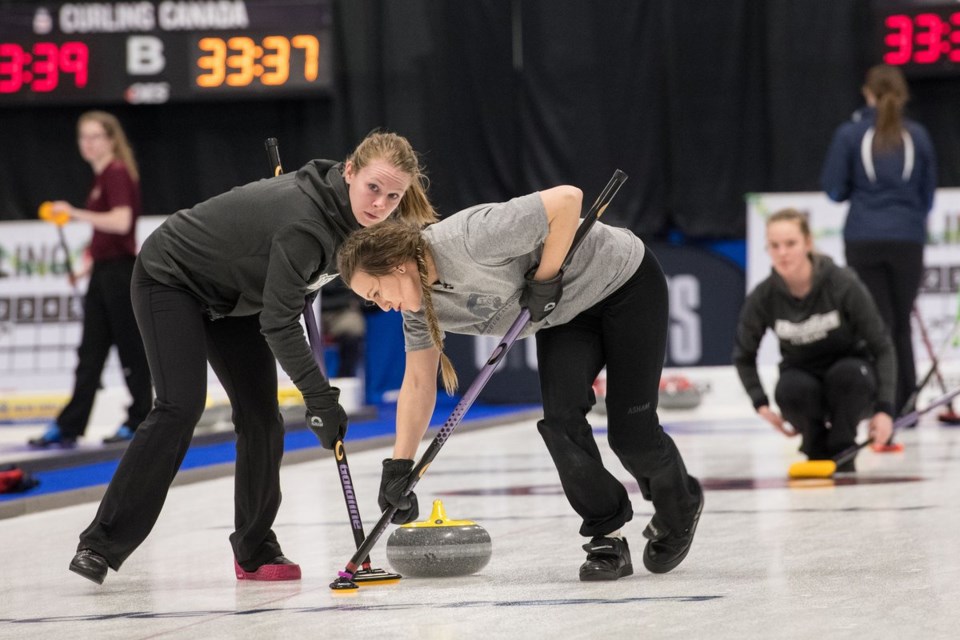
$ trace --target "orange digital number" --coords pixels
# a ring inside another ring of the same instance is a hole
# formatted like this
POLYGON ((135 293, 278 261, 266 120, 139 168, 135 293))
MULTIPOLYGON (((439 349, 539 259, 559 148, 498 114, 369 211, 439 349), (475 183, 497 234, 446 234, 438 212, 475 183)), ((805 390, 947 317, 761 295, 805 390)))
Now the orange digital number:
POLYGON ((262 40, 263 49, 275 51, 275 53, 262 55, 263 69, 269 68, 273 71, 265 72, 260 77, 262 84, 272 86, 285 84, 289 77, 290 47, 290 42, 285 36, 267 36, 262 40))
POLYGON ((256 46, 253 40, 247 37, 232 37, 227 42, 229 49, 239 51, 238 55, 227 56, 226 65, 229 69, 236 69, 236 72, 227 74, 226 83, 231 86, 240 87, 249 85, 254 80, 254 68, 256 53, 256 46))
POLYGON ((234 87, 245 87, 257 80, 265 86, 279 86, 287 83, 290 78, 292 49, 302 50, 304 55, 304 79, 309 82, 315 81, 319 73, 320 44, 317 37, 309 34, 300 34, 289 38, 279 35, 264 36, 259 46, 252 38, 239 36, 228 38, 206 37, 199 40, 198 46, 202 54, 197 60, 197 67, 204 71, 196 79, 197 86, 205 88, 219 87, 225 84, 234 87))
POLYGON ((208 71, 196 78, 197 85, 201 87, 218 87, 224 82, 226 70, 225 65, 227 46, 225 42, 219 38, 208 37, 200 40, 198 44, 199 48, 208 53, 197 60, 197 66, 208 71))
POLYGON ((301 34, 293 37, 291 41, 294 48, 303 49, 305 55, 304 72, 304 76, 307 81, 312 81, 316 80, 318 75, 320 48, 318 39, 311 35, 301 34))

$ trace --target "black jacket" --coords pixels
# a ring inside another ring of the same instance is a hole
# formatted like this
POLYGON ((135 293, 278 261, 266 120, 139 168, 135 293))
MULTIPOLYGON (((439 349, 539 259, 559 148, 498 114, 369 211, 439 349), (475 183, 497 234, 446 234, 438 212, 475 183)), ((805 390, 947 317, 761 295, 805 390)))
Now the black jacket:
POLYGON ((767 329, 772 329, 779 340, 781 356, 780 369, 797 368, 821 377, 831 365, 842 358, 851 356, 863 358, 873 363, 876 369, 879 385, 875 409, 892 415, 896 380, 896 359, 892 341, 870 294, 862 283, 850 269, 837 266, 828 256, 815 254, 813 261, 813 283, 809 293, 800 299, 794 297, 781 277, 774 271, 749 294, 740 315, 733 358, 741 381, 756 408, 769 404, 757 371, 756 358, 760 343, 767 329))
POLYGON ((349 233, 360 228, 351 210, 341 164, 326 160, 313 160, 294 174, 286 174, 241 186, 170 216, 144 243, 139 257, 147 273, 159 282, 194 293, 213 318, 260 314, 261 331, 281 366, 302 393, 309 409, 316 410, 315 400, 330 389, 314 359, 299 322, 306 296, 336 275, 335 252, 349 233))

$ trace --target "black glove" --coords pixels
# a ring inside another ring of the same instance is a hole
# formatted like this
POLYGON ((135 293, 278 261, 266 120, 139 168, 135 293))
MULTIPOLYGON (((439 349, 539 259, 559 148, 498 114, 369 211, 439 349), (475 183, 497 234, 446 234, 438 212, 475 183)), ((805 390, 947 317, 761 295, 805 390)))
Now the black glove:
POLYGON ((385 512, 391 505, 399 507, 391 520, 393 524, 405 524, 416 520, 419 514, 417 496, 412 492, 406 496, 402 495, 408 482, 408 478, 414 466, 414 461, 407 459, 384 459, 381 482, 378 499, 381 512, 385 512))
POLYGON ((346 412, 338 402, 328 408, 312 412, 308 411, 306 415, 307 424, 318 438, 322 446, 326 449, 332 449, 337 441, 345 437, 348 426, 348 418, 346 412))
POLYGON ((526 273, 525 278, 526 284, 519 301, 521 308, 529 309, 532 322, 540 322, 550 314, 556 306, 562 296, 562 271, 549 280, 537 281, 533 279, 537 267, 535 266, 526 273))

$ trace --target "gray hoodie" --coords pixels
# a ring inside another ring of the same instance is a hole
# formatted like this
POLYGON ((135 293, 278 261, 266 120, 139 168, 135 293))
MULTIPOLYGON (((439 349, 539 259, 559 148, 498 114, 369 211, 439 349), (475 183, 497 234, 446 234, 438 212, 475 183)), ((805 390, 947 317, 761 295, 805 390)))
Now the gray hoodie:
MULTIPOLYGON (((526 272, 538 263, 548 230, 547 216, 539 192, 499 203, 477 205, 461 211, 424 230, 441 281, 432 287, 431 293, 442 330, 458 334, 503 336, 520 313, 519 299, 524 286, 526 272)), ((564 275, 562 297, 555 310, 541 323, 530 323, 520 336, 525 337, 542 328, 564 324, 615 292, 635 273, 643 259, 645 248, 641 240, 628 230, 607 226, 599 221, 587 234, 564 275)), ((403 312, 406 351, 428 348, 432 345, 422 309, 418 312, 403 312)))

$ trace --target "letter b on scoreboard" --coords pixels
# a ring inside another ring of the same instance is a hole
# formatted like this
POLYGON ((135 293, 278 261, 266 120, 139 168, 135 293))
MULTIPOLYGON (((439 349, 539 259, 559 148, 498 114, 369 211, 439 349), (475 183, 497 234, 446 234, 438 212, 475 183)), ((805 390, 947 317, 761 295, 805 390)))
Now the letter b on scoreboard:
POLYGON ((154 75, 162 72, 166 65, 163 42, 155 36, 140 35, 127 37, 126 46, 126 70, 129 75, 136 76, 154 75))

